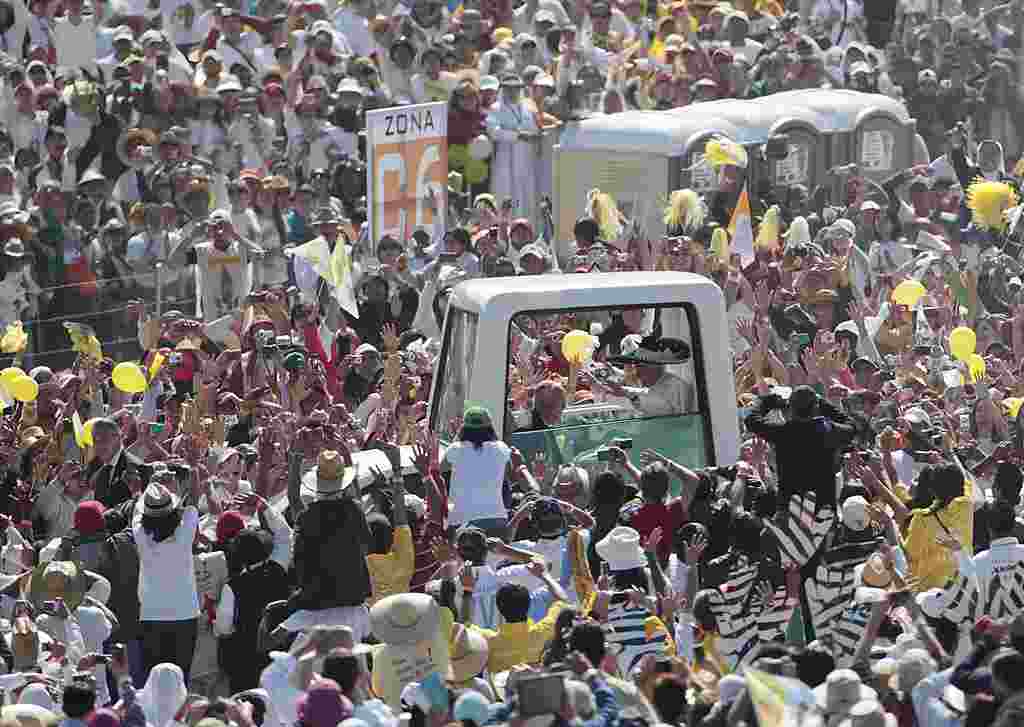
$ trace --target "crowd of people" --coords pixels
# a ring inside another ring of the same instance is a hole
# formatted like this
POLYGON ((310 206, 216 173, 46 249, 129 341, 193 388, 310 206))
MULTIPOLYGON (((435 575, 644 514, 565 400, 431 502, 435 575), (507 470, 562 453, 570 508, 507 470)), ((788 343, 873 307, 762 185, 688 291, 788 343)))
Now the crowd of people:
POLYGON ((0 727, 374 727, 509 724, 889 727, 1024 725, 1024 318, 1020 43, 1024 3, 725 0, 540 0, 512 1, 268 0, 193 3, 189 0, 0 0, 0 450, 0 727), (649 235, 604 191, 580 189, 586 207, 566 241, 556 239, 550 147, 587 117, 824 88, 853 89, 903 100, 930 155, 880 183, 855 164, 834 167, 822 186, 749 184, 746 151, 718 139, 713 191, 675 190, 665 204, 665 235, 649 235), (664 270, 703 274, 725 291, 731 362, 715 360, 671 324, 671 307, 517 315, 506 373, 508 400, 504 410, 467 402, 431 430, 427 410, 452 288, 470 278, 664 270), (374 239, 367 223, 365 112, 423 102, 447 102, 448 184, 427 199, 439 224, 374 239), (707 410, 700 369, 732 365, 741 440, 739 461, 699 467, 697 454, 664 446, 675 418, 734 416, 707 410), (588 459, 566 456, 563 433, 600 409, 651 422, 652 441, 607 438, 588 459), (561 343, 569 333, 592 337, 586 367, 569 360, 561 343), (542 434, 540 452, 510 445, 510 431, 542 434))

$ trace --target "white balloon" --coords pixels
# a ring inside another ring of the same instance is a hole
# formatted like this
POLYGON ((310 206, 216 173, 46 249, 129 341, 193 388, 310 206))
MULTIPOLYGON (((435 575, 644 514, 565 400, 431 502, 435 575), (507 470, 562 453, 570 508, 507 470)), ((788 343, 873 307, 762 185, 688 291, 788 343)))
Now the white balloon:
POLYGON ((484 160, 490 158, 493 152, 493 144, 488 136, 482 134, 473 139, 469 146, 469 154, 472 159, 479 160, 484 160))

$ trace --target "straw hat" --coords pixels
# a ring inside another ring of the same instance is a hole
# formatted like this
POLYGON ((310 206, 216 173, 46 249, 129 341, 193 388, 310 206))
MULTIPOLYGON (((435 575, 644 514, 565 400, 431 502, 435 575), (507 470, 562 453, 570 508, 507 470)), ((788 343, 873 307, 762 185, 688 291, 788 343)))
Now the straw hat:
POLYGON ((894 576, 892 570, 887 564, 880 553, 876 552, 869 557, 865 563, 855 568, 854 580, 856 586, 880 589, 887 589, 893 585, 894 576))
POLYGON ((60 598, 64 600, 69 610, 74 610, 81 604, 87 591, 87 586, 84 572, 76 563, 69 561, 54 561, 37 566, 29 575, 24 585, 25 598, 35 607, 36 612, 40 612, 43 602, 60 598))
POLYGON ((486 666, 489 654, 488 640, 476 630, 458 626, 454 629, 450 654, 451 680, 458 684, 465 683, 482 672, 486 666))
POLYGON ((333 449, 320 452, 316 469, 317 485, 317 493, 321 495, 331 495, 340 492, 343 488, 343 480, 345 468, 345 464, 339 453, 333 449))
POLYGON ((865 700, 877 700, 877 692, 863 683, 858 673, 850 669, 839 669, 830 673, 825 682, 813 690, 818 706, 825 712, 828 717, 851 714, 854 706, 865 700))
POLYGON ((403 593, 386 597, 372 606, 370 613, 372 633, 383 642, 390 645, 412 645, 431 640, 436 636, 440 623, 440 608, 434 598, 426 594, 414 593, 403 593))

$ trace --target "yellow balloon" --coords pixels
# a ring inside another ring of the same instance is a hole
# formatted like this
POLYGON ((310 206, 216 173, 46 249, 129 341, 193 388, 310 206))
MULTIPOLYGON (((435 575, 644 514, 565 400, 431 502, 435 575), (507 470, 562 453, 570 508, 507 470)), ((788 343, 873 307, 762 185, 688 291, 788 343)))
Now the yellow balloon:
POLYGON ((976 346, 976 337, 975 333, 972 329, 962 326, 953 330, 949 336, 949 345, 950 351, 956 359, 966 362, 969 356, 975 352, 976 346))
POLYGON ((971 376, 972 382, 976 382, 985 376, 987 368, 984 360, 978 353, 971 353, 967 360, 968 365, 971 376))
POLYGON ((147 380, 141 368, 137 363, 131 362, 123 362, 115 366, 112 375, 112 379, 115 386, 123 392, 132 394, 144 392, 147 387, 147 380))
POLYGON ((1024 398, 1018 397, 1012 397, 1008 398, 1004 398, 1001 403, 1006 410, 1007 414, 1012 418, 1016 418, 1024 402, 1024 398))
POLYGON ((562 340, 561 345, 563 355, 568 363, 580 365, 584 363, 592 356, 594 343, 593 337, 587 332, 580 330, 572 330, 566 334, 562 340))
POLYGON ((29 402, 33 401, 37 398, 39 391, 38 383, 33 379, 24 375, 17 378, 7 384, 8 390, 13 398, 21 402, 29 402))
POLYGON ((7 384, 20 377, 27 375, 25 371, 18 367, 9 367, 0 371, 0 383, 7 384))
POLYGON ((925 294, 926 290, 924 286, 919 282, 915 280, 906 280, 902 282, 893 290, 891 298, 894 303, 912 308, 916 305, 919 299, 925 294))

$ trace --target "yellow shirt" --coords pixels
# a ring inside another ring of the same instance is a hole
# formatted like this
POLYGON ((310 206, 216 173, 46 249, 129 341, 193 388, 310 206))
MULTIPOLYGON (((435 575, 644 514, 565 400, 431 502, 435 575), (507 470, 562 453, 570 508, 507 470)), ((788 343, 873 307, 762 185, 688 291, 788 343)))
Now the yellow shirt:
POLYGON ((919 593, 932 588, 943 588, 958 571, 957 561, 951 551, 936 542, 937 535, 948 531, 957 538, 968 555, 973 549, 973 522, 974 506, 971 495, 972 484, 969 479, 965 484, 966 494, 955 499, 935 515, 926 509, 912 511, 904 542, 904 550, 909 563, 911 577, 916 580, 915 587, 919 593))
POLYGON ((567 605, 563 602, 559 601, 552 604, 544 618, 537 623, 504 623, 495 631, 484 629, 476 629, 488 639, 489 649, 488 669, 493 674, 508 670, 519 664, 535 664, 539 662, 544 645, 553 638, 556 618, 567 605))
POLYGON ((388 596, 408 592, 415 567, 415 555, 410 526, 401 526, 395 529, 393 543, 390 552, 383 554, 367 554, 366 561, 372 585, 371 605, 388 596))

